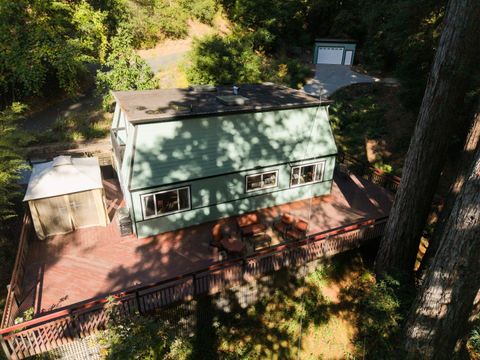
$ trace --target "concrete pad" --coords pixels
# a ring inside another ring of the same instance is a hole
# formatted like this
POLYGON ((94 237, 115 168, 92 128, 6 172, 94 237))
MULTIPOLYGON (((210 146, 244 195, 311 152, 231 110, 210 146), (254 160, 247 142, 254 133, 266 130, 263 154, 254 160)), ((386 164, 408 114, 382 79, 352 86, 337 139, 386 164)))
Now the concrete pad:
POLYGON ((315 77, 304 86, 304 91, 312 95, 319 96, 323 96, 327 97, 334 93, 337 90, 346 86, 359 83, 371 83, 380 81, 380 79, 366 75, 360 74, 352 70, 349 66, 341 65, 317 64, 316 67, 315 77))

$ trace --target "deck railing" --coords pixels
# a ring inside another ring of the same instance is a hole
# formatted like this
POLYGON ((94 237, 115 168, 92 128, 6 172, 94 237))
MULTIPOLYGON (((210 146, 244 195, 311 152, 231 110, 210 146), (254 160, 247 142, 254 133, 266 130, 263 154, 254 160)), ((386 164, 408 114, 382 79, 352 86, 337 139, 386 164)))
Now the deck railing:
POLYGON ((13 324, 19 311, 19 307, 24 296, 22 289, 22 285, 25 269, 25 264, 28 252, 29 244, 29 239, 32 232, 32 225, 31 218, 27 211, 23 218, 17 253, 11 278, 8 288, 4 311, 1 323, 1 328, 9 326, 13 324))
POLYGON ((363 162, 352 156, 343 152, 339 152, 337 158, 337 163, 339 166, 341 171, 345 171, 366 179, 375 184, 383 187, 395 193, 398 189, 400 182, 400 177, 387 173, 381 170, 376 168, 365 162, 363 162))
POLYGON ((217 293, 223 289, 257 278, 284 267, 300 266, 310 261, 359 247, 364 243, 382 236, 387 217, 361 221, 350 225, 309 235, 306 239, 274 246, 249 256, 216 263, 207 268, 153 284, 137 286, 102 297, 75 304, 42 315, 35 319, 0 330, 0 342, 9 359, 20 359, 48 351, 79 338, 85 337, 104 328, 108 315, 106 307, 109 298, 114 298, 119 305, 119 311, 125 314, 131 314, 136 312, 145 313, 163 308, 169 305, 191 299, 197 295, 217 293))

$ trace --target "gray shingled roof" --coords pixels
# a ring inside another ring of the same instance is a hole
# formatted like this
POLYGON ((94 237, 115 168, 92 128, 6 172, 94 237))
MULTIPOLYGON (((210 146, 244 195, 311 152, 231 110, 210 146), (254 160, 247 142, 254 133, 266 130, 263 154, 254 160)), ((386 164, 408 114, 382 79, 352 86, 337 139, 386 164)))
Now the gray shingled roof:
POLYGON ((300 90, 296 90, 282 86, 270 84, 260 84, 256 85, 239 85, 238 95, 248 99, 243 105, 227 105, 218 100, 217 96, 233 95, 233 87, 218 87, 213 91, 196 91, 192 89, 165 89, 138 91, 114 91, 113 95, 131 123, 159 121, 164 121, 174 118, 186 118, 194 116, 224 113, 245 112, 273 110, 324 105, 330 103, 307 94, 300 90))

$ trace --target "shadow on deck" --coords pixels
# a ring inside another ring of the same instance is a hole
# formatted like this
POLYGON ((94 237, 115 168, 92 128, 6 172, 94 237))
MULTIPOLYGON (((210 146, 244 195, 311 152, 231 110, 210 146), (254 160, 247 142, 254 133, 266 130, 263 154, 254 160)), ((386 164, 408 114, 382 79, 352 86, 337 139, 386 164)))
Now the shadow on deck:
MULTIPOLYGON (((204 268, 219 260, 217 253, 209 244, 211 229, 215 222, 211 222, 147 238, 139 239, 134 236, 121 237, 114 217, 116 209, 123 205, 118 183, 107 179, 104 185, 106 190, 107 204, 112 221, 107 227, 95 227, 80 229, 69 234, 54 236, 42 241, 37 240, 33 241, 29 250, 23 289, 35 289, 22 307, 34 306, 36 313, 40 313, 139 284, 155 282, 204 268)), ((375 218, 388 215, 394 196, 386 190, 354 175, 341 175, 335 174, 331 195, 299 201, 260 210, 259 213, 265 223, 272 224, 283 212, 289 212, 298 217, 310 220, 310 233, 315 233, 349 224, 367 218, 375 218)), ((276 234, 269 230, 273 246, 281 241, 276 234)), ((220 221, 234 223, 234 218, 227 218, 220 221)))

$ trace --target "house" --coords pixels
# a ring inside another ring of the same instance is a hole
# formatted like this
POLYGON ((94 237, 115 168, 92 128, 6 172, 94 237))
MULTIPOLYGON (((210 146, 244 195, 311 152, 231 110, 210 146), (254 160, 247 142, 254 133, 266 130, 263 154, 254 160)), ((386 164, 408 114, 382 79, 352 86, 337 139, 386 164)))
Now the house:
POLYGON ((328 64, 345 65, 349 66, 353 64, 356 48, 356 44, 354 40, 348 39, 340 39, 318 38, 315 41, 313 56, 313 64, 328 64))
POLYGON ((116 103, 112 127, 112 144, 114 151, 114 165, 117 170, 120 185, 138 237, 145 237, 221 218, 228 217, 298 200, 330 194, 337 150, 328 119, 328 103, 308 95, 301 91, 269 84, 222 88, 200 86, 189 89, 166 89, 143 91, 118 91, 113 93, 116 103))

